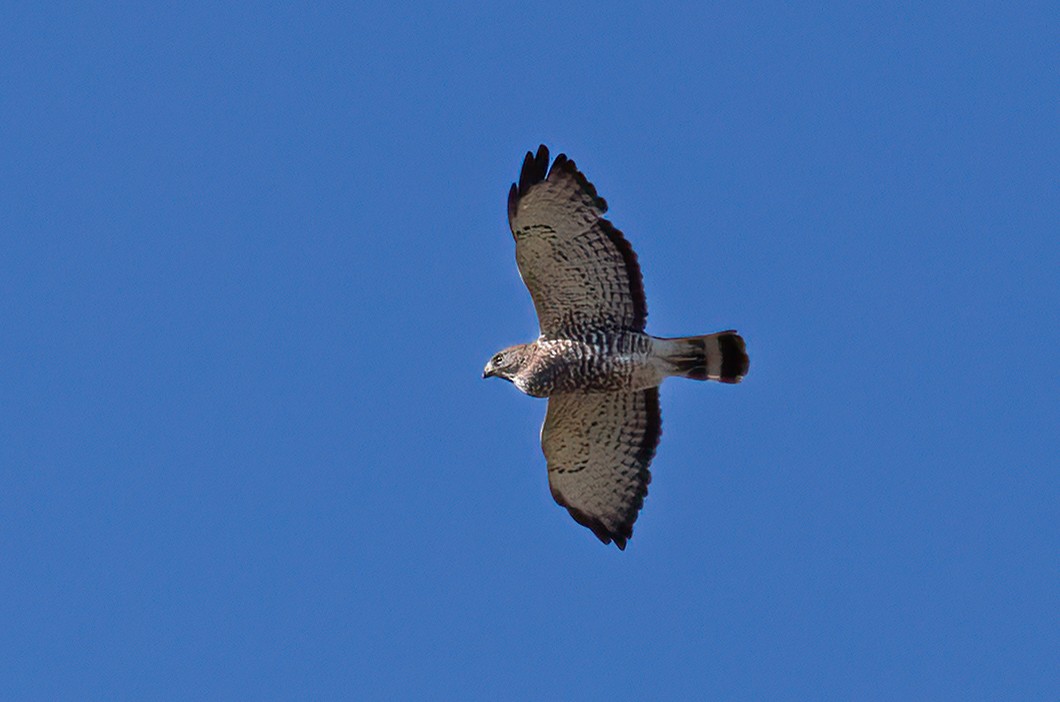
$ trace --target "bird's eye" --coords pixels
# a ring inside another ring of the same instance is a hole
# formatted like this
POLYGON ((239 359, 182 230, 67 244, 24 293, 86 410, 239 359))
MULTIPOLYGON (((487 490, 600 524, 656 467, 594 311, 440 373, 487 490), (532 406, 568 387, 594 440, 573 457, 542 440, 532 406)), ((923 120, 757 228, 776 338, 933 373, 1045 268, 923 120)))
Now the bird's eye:
POLYGON ((501 365, 504 359, 503 354, 496 354, 493 359, 491 363, 496 366, 501 365))

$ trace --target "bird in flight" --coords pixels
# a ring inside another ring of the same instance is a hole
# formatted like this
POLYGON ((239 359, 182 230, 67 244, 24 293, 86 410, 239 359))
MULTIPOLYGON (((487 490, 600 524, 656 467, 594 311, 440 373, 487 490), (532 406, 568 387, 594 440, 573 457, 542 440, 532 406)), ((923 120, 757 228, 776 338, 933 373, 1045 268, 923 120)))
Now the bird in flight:
POLYGON ((508 219, 515 242, 517 266, 534 302, 541 333, 534 342, 507 347, 494 355, 485 366, 483 377, 503 377, 529 396, 549 398, 541 436, 552 497, 605 544, 613 542, 624 551, 651 479, 649 467, 662 433, 658 386, 670 376, 737 384, 748 372, 749 362, 743 338, 733 330, 692 337, 662 338, 645 334, 646 302, 637 256, 621 232, 603 217, 608 205, 571 159, 560 153, 549 166, 549 150, 542 144, 535 153, 528 152, 508 199, 508 219))

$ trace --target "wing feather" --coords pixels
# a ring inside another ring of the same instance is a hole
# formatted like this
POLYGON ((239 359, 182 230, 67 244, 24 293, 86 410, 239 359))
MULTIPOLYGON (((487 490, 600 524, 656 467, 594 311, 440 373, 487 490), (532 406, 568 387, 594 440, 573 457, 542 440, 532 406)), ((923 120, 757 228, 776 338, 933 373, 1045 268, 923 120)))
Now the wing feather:
POLYGON ((644 331, 647 313, 642 277, 636 254, 622 233, 603 217, 608 205, 573 162, 561 153, 548 169, 549 151, 541 144, 536 154, 526 153, 518 184, 512 184, 508 204, 509 223, 516 242, 516 259, 522 277, 532 296, 544 336, 561 336, 569 331, 598 328, 644 331))
POLYGON ((649 467, 661 435, 661 421, 658 387, 645 390, 608 393, 564 394, 550 397, 545 421, 542 430, 542 446, 548 465, 550 489, 556 502, 565 507, 577 522, 589 528, 605 545, 613 540, 620 549, 624 549, 644 500, 651 478, 649 467))

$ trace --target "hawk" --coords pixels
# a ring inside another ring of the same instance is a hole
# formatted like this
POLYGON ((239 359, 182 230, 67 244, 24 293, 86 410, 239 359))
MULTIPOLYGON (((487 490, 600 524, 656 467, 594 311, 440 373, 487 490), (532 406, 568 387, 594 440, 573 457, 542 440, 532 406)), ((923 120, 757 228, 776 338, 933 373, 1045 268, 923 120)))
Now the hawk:
POLYGON ((490 358, 482 377, 503 377, 529 396, 549 398, 541 435, 552 498, 605 544, 613 542, 624 551, 651 479, 649 467, 662 433, 658 386, 669 376, 738 384, 750 367, 743 339, 733 330, 700 336, 661 339, 645 333, 646 301, 637 257, 622 233, 603 217, 608 205, 571 159, 560 153, 549 167, 549 150, 542 144, 536 154, 527 152, 517 183, 511 186, 508 201, 508 219, 515 242, 517 267, 535 305, 541 332, 535 342, 507 347, 490 358))

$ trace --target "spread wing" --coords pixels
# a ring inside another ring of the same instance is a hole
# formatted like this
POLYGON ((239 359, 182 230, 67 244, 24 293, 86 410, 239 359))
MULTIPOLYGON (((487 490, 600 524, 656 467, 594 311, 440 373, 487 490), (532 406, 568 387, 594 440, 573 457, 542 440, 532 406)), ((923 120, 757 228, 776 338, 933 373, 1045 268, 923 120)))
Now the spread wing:
POLYGON ((523 280, 533 298, 543 336, 559 336, 574 329, 601 328, 643 331, 647 314, 641 273, 635 253, 620 231, 601 216, 608 210, 605 200, 597 195, 595 188, 565 155, 560 154, 549 169, 549 151, 541 144, 536 155, 527 152, 518 183, 512 185, 508 203, 509 223, 516 242, 516 259, 523 280))
POLYGON ((586 394, 579 393, 556 395, 549 398, 547 414, 542 430, 542 447, 547 461, 550 489, 556 502, 565 507, 577 522, 589 528, 605 545, 613 540, 620 549, 624 549, 644 500, 651 477, 648 469, 661 435, 661 422, 658 387, 645 390, 586 394))

